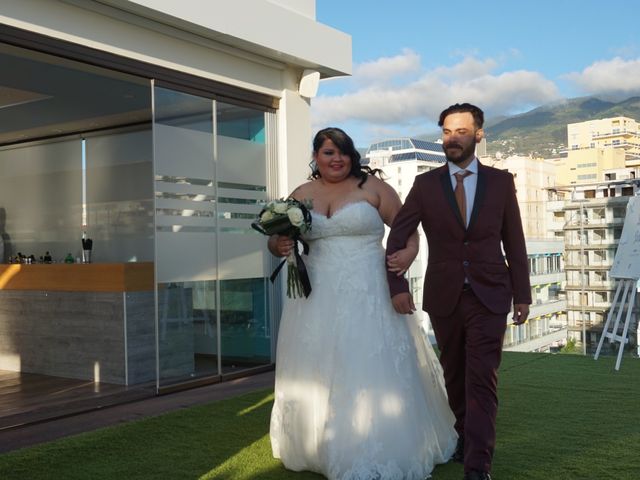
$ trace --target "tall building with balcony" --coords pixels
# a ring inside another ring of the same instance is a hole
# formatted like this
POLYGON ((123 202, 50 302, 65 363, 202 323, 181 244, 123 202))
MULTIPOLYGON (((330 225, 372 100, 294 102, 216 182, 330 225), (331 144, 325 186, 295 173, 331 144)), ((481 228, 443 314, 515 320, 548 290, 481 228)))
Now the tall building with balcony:
POLYGON ((547 351, 566 340, 566 300, 561 294, 564 277, 562 254, 564 245, 561 237, 554 236, 551 226, 555 218, 547 214, 547 204, 553 199, 548 190, 556 184, 555 163, 549 160, 524 156, 512 156, 498 160, 490 157, 481 157, 484 164, 509 171, 513 175, 526 241, 533 301, 528 321, 520 326, 509 325, 506 330, 504 345, 506 350, 519 351, 547 351))
POLYGON ((529 317, 526 323, 518 326, 509 323, 505 335, 504 346, 505 350, 514 351, 549 351, 566 341, 566 300, 561 293, 564 280, 563 260, 562 258, 563 244, 562 240, 527 240, 527 248, 532 296, 529 317))
POLYGON ((625 117, 615 117, 603 119, 591 120, 567 125, 567 138, 568 150, 566 158, 558 164, 558 184, 575 185, 620 179, 610 173, 611 170, 621 171, 626 169, 629 173, 622 176, 637 176, 640 165, 640 124, 633 119, 625 117))
POLYGON ((624 153, 625 166, 640 166, 640 123, 631 118, 621 116, 569 124, 567 125, 568 143, 569 151, 595 148, 596 149, 614 149, 624 153))
MULTIPOLYGON (((571 199, 564 203, 564 223, 566 284, 568 337, 586 346, 586 351, 594 351, 600 338, 607 315, 612 305, 616 282, 609 275, 623 228, 627 204, 630 197, 640 192, 640 179, 627 179, 576 186, 571 191, 571 199)), ((631 345, 637 344, 637 336, 636 332, 638 309, 637 305, 632 314, 631 345)))

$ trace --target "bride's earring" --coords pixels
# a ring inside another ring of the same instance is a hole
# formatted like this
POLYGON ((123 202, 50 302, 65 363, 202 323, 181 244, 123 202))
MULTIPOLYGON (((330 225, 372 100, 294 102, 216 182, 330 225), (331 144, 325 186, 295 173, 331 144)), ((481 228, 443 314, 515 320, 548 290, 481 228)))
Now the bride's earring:
POLYGON ((311 170, 311 178, 316 178, 320 176, 316 161, 313 159, 310 163, 309 161, 309 166, 311 170))

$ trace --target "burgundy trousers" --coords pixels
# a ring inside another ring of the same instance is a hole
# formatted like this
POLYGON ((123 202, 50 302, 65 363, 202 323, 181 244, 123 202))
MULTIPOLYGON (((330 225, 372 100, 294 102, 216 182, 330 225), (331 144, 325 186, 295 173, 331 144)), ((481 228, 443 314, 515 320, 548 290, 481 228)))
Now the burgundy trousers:
POLYGON ((456 418, 455 429, 465 442, 464 471, 477 470, 490 472, 496 437, 495 425, 498 405, 497 390, 497 371, 501 361, 502 345, 506 327, 506 314, 495 314, 488 310, 475 295, 472 290, 468 289, 463 291, 454 312, 448 317, 430 317, 437 343, 441 353, 440 361, 443 368, 449 404, 456 418))

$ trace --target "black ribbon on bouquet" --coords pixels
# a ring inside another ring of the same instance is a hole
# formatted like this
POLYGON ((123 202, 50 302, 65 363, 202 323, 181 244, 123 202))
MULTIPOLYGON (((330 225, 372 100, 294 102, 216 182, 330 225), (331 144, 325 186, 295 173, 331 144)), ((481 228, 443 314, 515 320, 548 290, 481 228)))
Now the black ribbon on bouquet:
MULTIPOLYGON (((298 250, 298 241, 303 245, 303 253, 308 256, 309 250, 309 246, 302 238, 296 237, 298 238, 293 238, 294 242, 294 254, 296 261, 296 266, 302 286, 305 298, 308 298, 312 290, 306 266, 298 250)), ((280 271, 287 262, 286 257, 276 268, 270 277, 271 282, 274 283, 276 278, 280 271)))

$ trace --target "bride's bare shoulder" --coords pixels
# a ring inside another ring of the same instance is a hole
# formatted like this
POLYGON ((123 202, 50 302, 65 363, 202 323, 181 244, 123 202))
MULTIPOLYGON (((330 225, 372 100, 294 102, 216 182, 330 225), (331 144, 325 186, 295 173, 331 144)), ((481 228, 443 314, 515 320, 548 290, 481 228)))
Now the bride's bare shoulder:
POLYGON ((307 199, 312 198, 315 191, 315 183, 313 180, 302 184, 299 186, 292 192, 290 196, 296 199, 301 201, 307 199))
POLYGON ((366 181, 364 185, 367 189, 379 196, 383 197, 394 194, 395 190, 387 183, 384 180, 374 176, 369 176, 366 181))

